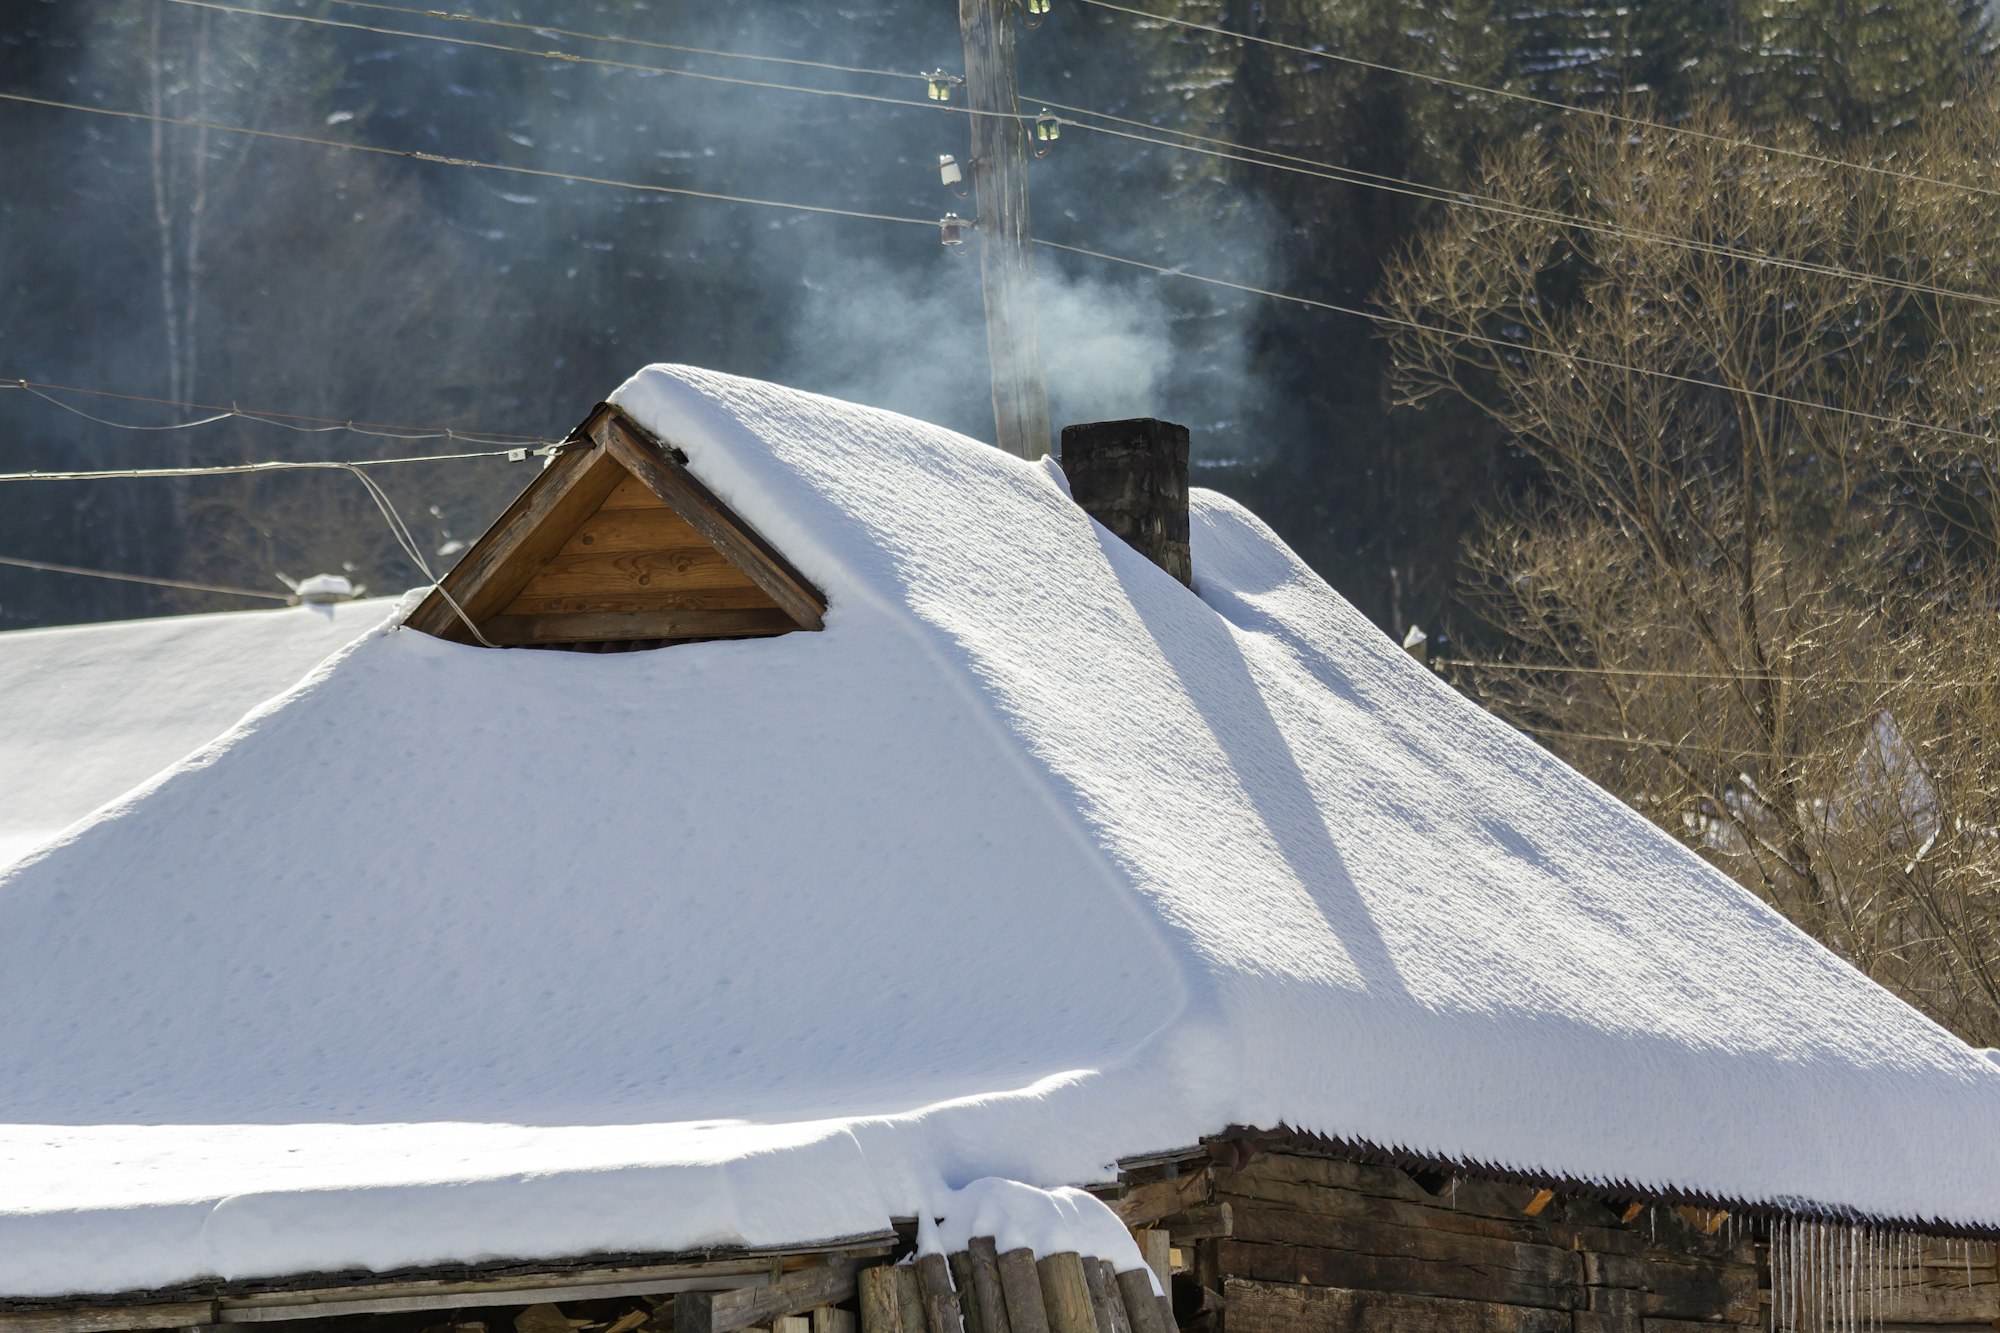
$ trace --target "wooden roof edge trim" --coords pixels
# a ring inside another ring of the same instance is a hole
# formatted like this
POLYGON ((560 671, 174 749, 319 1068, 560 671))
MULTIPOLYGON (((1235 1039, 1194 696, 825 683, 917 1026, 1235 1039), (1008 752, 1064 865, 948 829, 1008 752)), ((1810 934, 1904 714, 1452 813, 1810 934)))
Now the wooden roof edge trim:
POLYGON ((899 1239, 893 1228, 815 1242, 776 1246, 597 1255, 570 1261, 500 1260, 477 1264, 423 1266, 379 1272, 313 1272, 266 1279, 209 1280, 160 1289, 30 1300, 0 1297, 0 1333, 110 1333, 114 1330, 196 1326, 328 1316, 355 1302, 420 1302, 403 1308, 451 1308, 454 1303, 521 1304, 586 1297, 558 1294, 586 1288, 618 1288, 617 1294, 640 1294, 645 1287, 665 1291, 688 1282, 726 1283, 733 1279, 768 1277, 774 1260, 822 1256, 831 1261, 869 1259, 892 1252, 899 1239), (519 1302, 492 1298, 519 1295, 519 1302))
MULTIPOLYGON (((1669 1207, 1688 1206, 1762 1220, 1778 1218, 1897 1230, 1939 1239, 2000 1241, 2000 1225, 1971 1224, 1870 1213, 1857 1209, 1808 1201, 1762 1202, 1674 1187, 1650 1187, 1623 1181, 1587 1181, 1567 1176, 1379 1146, 1369 1141, 1330 1136, 1281 1125, 1273 1130, 1235 1126, 1203 1140, 1203 1156, 1215 1164, 1240 1167, 1259 1152, 1273 1149, 1364 1164, 1397 1166, 1405 1170, 1474 1176, 1498 1183, 1521 1185, 1621 1204, 1638 1203, 1669 1207)), ((1184 1151, 1120 1161, 1152 1165, 1189 1159, 1184 1151)))
POLYGON ((534 477, 494 523, 487 528, 402 623, 408 627, 454 641, 471 642, 471 635, 445 596, 447 592, 472 614, 471 604, 486 583, 506 570, 522 543, 589 471, 596 448, 579 429, 564 439, 552 462, 534 477))
POLYGON ((721 500, 687 467, 685 456, 653 436, 616 405, 607 403, 594 411, 585 428, 590 438, 618 461, 783 608, 802 630, 821 630, 828 603, 825 594, 768 541, 721 500))

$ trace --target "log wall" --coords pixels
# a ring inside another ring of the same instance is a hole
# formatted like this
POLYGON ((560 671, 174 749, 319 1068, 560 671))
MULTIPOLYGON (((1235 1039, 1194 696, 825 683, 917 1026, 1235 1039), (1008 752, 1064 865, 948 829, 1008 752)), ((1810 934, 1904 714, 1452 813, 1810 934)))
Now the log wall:
MULTIPOLYGON (((1131 1226, 1152 1228, 1170 1238, 1176 1322, 1191 1333, 1698 1333, 1750 1333, 1773 1328, 1768 1224, 1705 1209, 1659 1206, 1281 1150, 1224 1152, 1133 1170, 1107 1201, 1131 1226)), ((1994 1244, 1818 1228, 1832 1262, 1806 1277, 1833 1285, 1805 1298, 1791 1294, 1778 1333, 1991 1333, 2000 1328, 2000 1272, 1994 1244)), ((1785 1281, 1799 1281, 1796 1262, 1785 1281)))

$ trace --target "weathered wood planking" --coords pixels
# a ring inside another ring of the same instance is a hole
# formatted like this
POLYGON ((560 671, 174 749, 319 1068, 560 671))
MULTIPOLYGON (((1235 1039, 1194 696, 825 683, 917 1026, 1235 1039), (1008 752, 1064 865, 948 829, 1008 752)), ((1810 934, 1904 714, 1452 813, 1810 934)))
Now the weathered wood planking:
MULTIPOLYGON (((543 561, 558 550, 578 524, 595 511, 621 478, 629 474, 599 449, 572 449, 561 454, 534 480, 440 582, 477 624, 510 602, 543 561)), ((405 624, 432 635, 461 642, 474 641, 444 596, 435 589, 407 618, 405 624)))
POLYGON ((504 610, 507 615, 539 615, 668 611, 727 611, 757 609, 774 609, 761 592, 753 588, 691 589, 648 590, 612 596, 519 596, 504 610))
POLYGON ((1507 1242, 1409 1231, 1399 1239, 1403 1252, 1244 1242, 1235 1238, 1218 1241, 1218 1265, 1224 1274, 1263 1281, 1375 1290, 1566 1309, 1581 1305, 1582 1275, 1577 1256, 1550 1248, 1518 1246, 1507 1242))
POLYGON ((690 590, 738 590, 739 598, 735 605, 767 607, 777 604, 717 551, 705 546, 608 553, 559 554, 544 562, 513 599, 545 597, 596 597, 641 594, 651 591, 690 590))
POLYGON ((485 623, 484 630, 496 644, 524 646, 559 643, 608 642, 626 639, 701 639, 771 636, 794 628, 785 611, 753 610, 616 613, 537 616, 495 616, 485 623))
POLYGON ((611 503, 626 483, 621 481, 601 506, 573 532, 558 554, 611 553, 678 547, 708 546, 694 528, 649 491, 642 490, 646 503, 612 508, 611 503))
POLYGON ((822 629, 826 597, 768 542, 734 515, 711 491, 615 408, 596 416, 590 428, 591 437, 634 476, 682 516, 710 544, 741 568, 805 629, 822 629))
POLYGON ((677 1295, 674 1305, 674 1333, 728 1333, 770 1322, 780 1316, 808 1311, 814 1307, 844 1301, 856 1295, 858 1266, 851 1261, 835 1261, 794 1272, 775 1283, 719 1293, 700 1291, 677 1295))
POLYGON ((449 592, 486 640, 507 647, 760 636, 823 627, 826 598, 775 549, 722 503, 671 454, 610 404, 597 408, 572 444, 535 479, 405 622, 422 631, 466 643, 476 638, 444 595, 449 592), (728 620, 721 613, 758 613, 728 620))
POLYGON ((1227 1333, 1440 1333, 1572 1333, 1571 1317, 1565 1311, 1394 1293, 1264 1282, 1230 1277, 1225 1287, 1227 1333))

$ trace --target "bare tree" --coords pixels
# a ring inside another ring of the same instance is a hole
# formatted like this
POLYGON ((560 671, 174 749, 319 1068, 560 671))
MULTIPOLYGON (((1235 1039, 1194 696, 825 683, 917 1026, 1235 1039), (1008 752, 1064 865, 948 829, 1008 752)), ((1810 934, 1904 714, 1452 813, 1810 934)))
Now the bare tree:
MULTIPOLYGON (((1540 499, 1491 516, 1469 551, 1470 603, 1509 647, 1502 661, 1463 668, 1466 687, 1735 875, 1837 951, 1969 1038, 2000 1045, 2000 804, 1991 745, 2000 740, 2000 695, 1992 681, 2000 517, 1992 487, 1991 385, 2000 384, 2000 303, 1991 298, 2000 252, 1990 196, 1929 182, 1985 180, 1996 111, 1989 98, 1911 139, 1893 177, 1757 148, 1722 111, 1702 110, 1680 133, 1578 118, 1553 138, 1512 144, 1485 163, 1485 209, 1452 209, 1389 271, 1380 294, 1402 404, 1450 393, 1479 405, 1542 467, 1540 499)), ((1810 153, 1802 130, 1766 140, 1810 153)))

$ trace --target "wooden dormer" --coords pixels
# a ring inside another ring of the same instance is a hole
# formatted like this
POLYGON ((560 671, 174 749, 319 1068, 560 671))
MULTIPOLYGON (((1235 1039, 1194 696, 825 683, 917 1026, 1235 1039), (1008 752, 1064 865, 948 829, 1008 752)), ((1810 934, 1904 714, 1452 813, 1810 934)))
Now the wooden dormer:
POLYGON ((652 437, 614 405, 602 403, 569 438, 565 447, 408 617, 405 624, 444 639, 502 647, 554 647, 605 651, 722 638, 758 637, 823 628, 824 595, 687 470, 684 457, 652 437))

